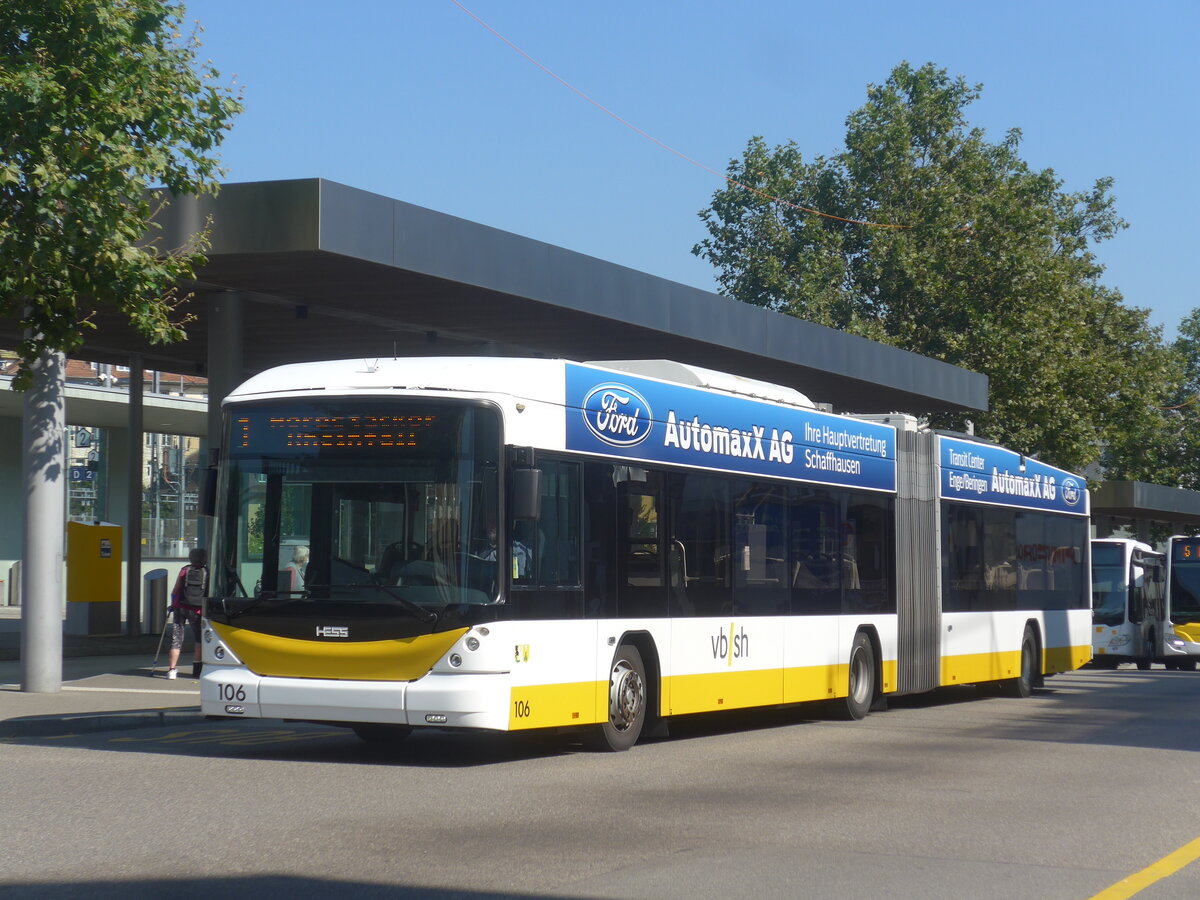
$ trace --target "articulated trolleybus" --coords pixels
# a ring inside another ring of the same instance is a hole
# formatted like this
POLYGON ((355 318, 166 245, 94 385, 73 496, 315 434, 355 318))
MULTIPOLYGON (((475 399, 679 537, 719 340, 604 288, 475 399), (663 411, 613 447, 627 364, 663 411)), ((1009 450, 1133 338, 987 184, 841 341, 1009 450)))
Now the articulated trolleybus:
POLYGON ((392 740, 421 727, 500 730, 578 729, 599 749, 627 749, 643 734, 662 734, 670 716, 826 700, 842 716, 860 718, 888 695, 994 680, 1025 696, 1043 675, 1081 667, 1091 656, 1087 490, 1079 477, 971 438, 921 431, 910 417, 851 418, 820 412, 797 391, 662 360, 577 364, 563 360, 427 358, 297 364, 258 374, 227 398, 204 640, 203 711, 214 716, 279 718, 349 725, 365 740, 392 740))

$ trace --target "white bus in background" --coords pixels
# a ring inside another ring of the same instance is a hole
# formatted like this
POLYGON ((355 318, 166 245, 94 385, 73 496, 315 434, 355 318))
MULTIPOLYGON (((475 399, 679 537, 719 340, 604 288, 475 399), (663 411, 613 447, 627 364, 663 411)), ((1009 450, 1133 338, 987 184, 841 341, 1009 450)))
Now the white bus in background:
POLYGON ((1092 570, 1093 665, 1098 668, 1114 668, 1123 662, 1135 663, 1139 669, 1147 669, 1160 658, 1163 639, 1167 629, 1165 596, 1166 592, 1165 556, 1146 544, 1133 539, 1094 539, 1091 544, 1092 570))
POLYGON ((346 725, 366 740, 391 740, 423 727, 496 730, 575 729, 601 749, 627 750, 645 733, 662 734, 671 716, 821 701, 844 717, 860 718, 889 695, 990 681, 1027 696, 1043 676, 1081 667, 1092 654, 1087 491, 1080 477, 971 437, 922 431, 909 416, 851 418, 823 412, 792 389, 662 360, 581 363, 541 359, 414 358, 297 364, 261 373, 227 397, 204 635, 203 711, 212 716, 281 718, 346 725), (302 577, 284 577, 290 546, 310 552, 302 577))
POLYGON ((1168 542, 1167 563, 1166 622, 1164 633, 1163 660, 1168 668, 1195 670, 1200 659, 1200 536, 1172 536, 1168 542))

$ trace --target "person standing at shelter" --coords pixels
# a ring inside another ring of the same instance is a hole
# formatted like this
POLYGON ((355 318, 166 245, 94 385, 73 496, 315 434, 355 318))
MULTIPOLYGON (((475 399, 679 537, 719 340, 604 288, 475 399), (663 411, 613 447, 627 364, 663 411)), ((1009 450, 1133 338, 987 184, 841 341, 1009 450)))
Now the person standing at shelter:
POLYGON ((177 678, 176 666, 182 649, 186 627, 191 629, 195 651, 192 678, 199 678, 202 666, 201 620, 203 602, 208 590, 207 550, 193 549, 189 555, 189 563, 181 569, 171 594, 172 625, 167 679, 177 678))

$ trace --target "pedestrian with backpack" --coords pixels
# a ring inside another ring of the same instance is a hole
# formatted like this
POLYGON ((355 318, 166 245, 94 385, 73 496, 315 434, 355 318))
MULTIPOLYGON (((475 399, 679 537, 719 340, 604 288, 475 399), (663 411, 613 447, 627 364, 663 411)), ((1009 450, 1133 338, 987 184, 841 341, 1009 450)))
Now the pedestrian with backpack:
POLYGON ((185 628, 190 627, 193 636, 195 652, 192 677, 199 678, 202 666, 201 621, 203 602, 208 590, 207 550, 193 548, 189 555, 189 563, 181 569, 171 594, 171 610, 172 614, 171 641, 168 658, 169 666, 166 678, 174 680, 177 676, 176 666, 184 643, 185 628))

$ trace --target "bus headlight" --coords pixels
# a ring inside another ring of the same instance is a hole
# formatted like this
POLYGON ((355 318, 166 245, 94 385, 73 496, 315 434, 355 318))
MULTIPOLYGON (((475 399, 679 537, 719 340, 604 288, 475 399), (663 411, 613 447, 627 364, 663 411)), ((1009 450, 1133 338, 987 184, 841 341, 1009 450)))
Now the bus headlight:
POLYGON ((1183 650, 1184 646, 1184 641, 1176 636, 1171 636, 1167 638, 1167 642, 1172 649, 1183 650))
POLYGON ((473 651, 479 650, 480 642, 474 635, 467 637, 465 644, 468 650, 473 651))
POLYGON ((448 661, 451 667, 459 668, 462 664, 462 659, 461 655, 455 653, 451 654, 448 661))
POLYGON ((218 644, 215 648, 213 652, 216 659, 220 660, 224 660, 225 656, 225 649, 223 645, 218 644))

